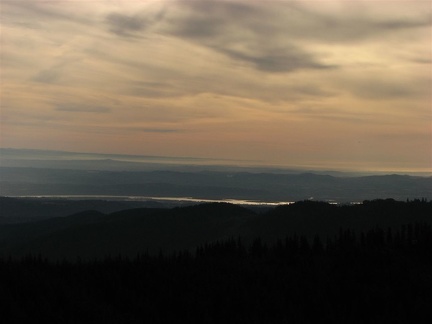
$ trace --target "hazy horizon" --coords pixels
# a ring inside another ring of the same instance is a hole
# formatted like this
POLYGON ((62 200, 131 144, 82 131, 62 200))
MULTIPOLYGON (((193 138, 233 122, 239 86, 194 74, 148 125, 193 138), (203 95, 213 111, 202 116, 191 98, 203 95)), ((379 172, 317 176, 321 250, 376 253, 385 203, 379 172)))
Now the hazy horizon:
POLYGON ((1 5, 1 104, 0 147, 75 152, 90 154, 122 155, 155 157, 152 162, 165 163, 167 157, 178 163, 191 163, 370 172, 428 173, 432 172, 431 83, 432 46, 431 33, 432 8, 429 1, 268 1, 234 0, 82 1, 2 0, 1 5))
MULTIPOLYGON (((314 166, 294 166, 263 164, 262 161, 254 161, 206 158, 194 157, 187 157, 136 155, 80 152, 76 152, 57 150, 22 149, 14 148, 0 148, 0 167, 5 166, 9 167, 13 166, 24 167, 43 167, 45 162, 78 162, 89 162, 90 164, 74 165, 83 169, 90 168, 90 166, 99 161, 112 162, 120 163, 114 167, 117 170, 121 169, 125 171, 139 170, 139 165, 142 165, 142 170, 147 169, 146 166, 151 166, 155 170, 168 170, 172 167, 179 166, 190 167, 192 171, 201 169, 193 169, 201 167, 205 170, 272 172, 292 172, 296 173, 305 172, 314 172, 325 173, 333 175, 337 174, 351 176, 397 174, 403 175, 422 176, 428 177, 432 176, 432 171, 427 170, 414 172, 406 170, 366 170, 339 168, 333 168, 314 166), (35 161, 41 162, 40 165, 33 165, 35 161)), ((71 167, 68 163, 63 166, 54 164, 46 164, 46 168, 71 167)))

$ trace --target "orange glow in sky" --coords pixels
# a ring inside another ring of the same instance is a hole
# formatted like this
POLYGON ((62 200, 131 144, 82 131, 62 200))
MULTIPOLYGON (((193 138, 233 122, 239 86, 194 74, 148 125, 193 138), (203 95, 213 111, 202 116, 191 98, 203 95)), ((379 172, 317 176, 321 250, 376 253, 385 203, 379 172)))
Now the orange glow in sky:
POLYGON ((218 1, 214 0, 104 1, 73 1, 1 0, 1 31, 1 147, 48 149, 85 152, 199 157, 255 161, 259 164, 286 166, 310 166, 339 169, 432 171, 432 113, 431 109, 432 45, 431 28, 432 6, 430 1, 218 1))

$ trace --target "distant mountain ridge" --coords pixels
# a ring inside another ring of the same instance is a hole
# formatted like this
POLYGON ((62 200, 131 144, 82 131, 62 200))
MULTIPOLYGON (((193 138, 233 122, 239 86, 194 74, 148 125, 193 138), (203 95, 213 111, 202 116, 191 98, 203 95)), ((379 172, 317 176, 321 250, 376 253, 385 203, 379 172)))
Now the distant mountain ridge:
POLYGON ((29 167, 59 169, 94 170, 117 171, 147 171, 164 169, 173 170, 187 170, 192 171, 202 170, 209 167, 216 170, 229 168, 235 170, 239 169, 236 165, 248 162, 240 160, 220 159, 193 157, 181 157, 138 155, 112 154, 86 153, 61 151, 26 149, 0 148, 0 165, 6 167, 29 167))
MULTIPOLYGON (((169 156, 160 156, 138 155, 89 153, 77 152, 32 149, 0 148, 0 166, 7 167, 24 167, 58 169, 90 170, 109 171, 156 171, 165 170, 195 172, 204 171, 239 172, 297 174, 307 172, 337 176, 362 176, 369 175, 400 174, 402 173, 389 170, 385 172, 381 171, 357 171, 353 170, 349 171, 333 170, 300 166, 285 167, 287 166, 268 166, 259 161, 224 159, 197 157, 177 156, 173 157, 169 156)), ((410 172, 406 174, 416 176, 432 176, 432 171, 424 172, 410 172)))
POLYGON ((0 196, 102 195, 115 196, 176 197, 186 197, 221 200, 228 199, 267 201, 271 202, 310 199, 340 202, 352 202, 380 198, 393 198, 399 200, 423 198, 432 199, 432 177, 392 174, 375 174, 329 171, 314 171, 303 169, 288 169, 247 165, 258 161, 241 161, 186 157, 168 157, 110 154, 100 154, 0 148, 0 196))
POLYGON ((0 167, 0 195, 5 196, 59 195, 101 195, 124 196, 169 197, 187 197, 217 199, 242 199, 268 201, 294 201, 306 199, 311 199, 344 202, 361 201, 366 199, 389 198, 400 200, 423 198, 432 199, 432 177, 416 177, 404 175, 381 175, 357 177, 338 177, 327 175, 309 173, 289 174, 203 171, 197 172, 163 171, 99 171, 9 167, 0 167))

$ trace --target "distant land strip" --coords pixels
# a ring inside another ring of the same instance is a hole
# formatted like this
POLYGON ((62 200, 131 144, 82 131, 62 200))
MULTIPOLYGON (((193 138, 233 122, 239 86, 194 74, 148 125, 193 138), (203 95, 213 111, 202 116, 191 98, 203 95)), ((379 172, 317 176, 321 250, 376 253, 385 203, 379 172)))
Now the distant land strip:
MULTIPOLYGON (((4 197, 13 198, 23 198, 46 199, 56 199, 79 200, 86 200, 90 199, 105 200, 134 201, 168 201, 172 202, 179 201, 177 202, 206 203, 229 203, 237 205, 276 206, 283 205, 287 205, 295 203, 294 201, 265 201, 251 200, 231 199, 233 198, 219 199, 196 198, 190 197, 161 197, 139 196, 125 196, 103 195, 13 195, 4 197)), ((327 201, 331 204, 337 204, 335 201, 327 201)), ((353 202, 353 204, 362 203, 360 202, 353 202)))

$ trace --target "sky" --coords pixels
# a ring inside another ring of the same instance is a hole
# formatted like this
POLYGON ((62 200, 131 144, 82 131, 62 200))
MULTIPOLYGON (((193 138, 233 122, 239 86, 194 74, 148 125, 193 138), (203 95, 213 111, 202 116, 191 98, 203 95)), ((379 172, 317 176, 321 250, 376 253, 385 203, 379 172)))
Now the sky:
POLYGON ((371 1, 173 0, 97 1, 83 0, 45 1, 33 0, 1 0, 0 16, 1 36, 1 113, 0 146, 4 148, 23 148, 102 153, 229 159, 246 164, 350 170, 432 171, 432 3, 428 1, 371 1))

